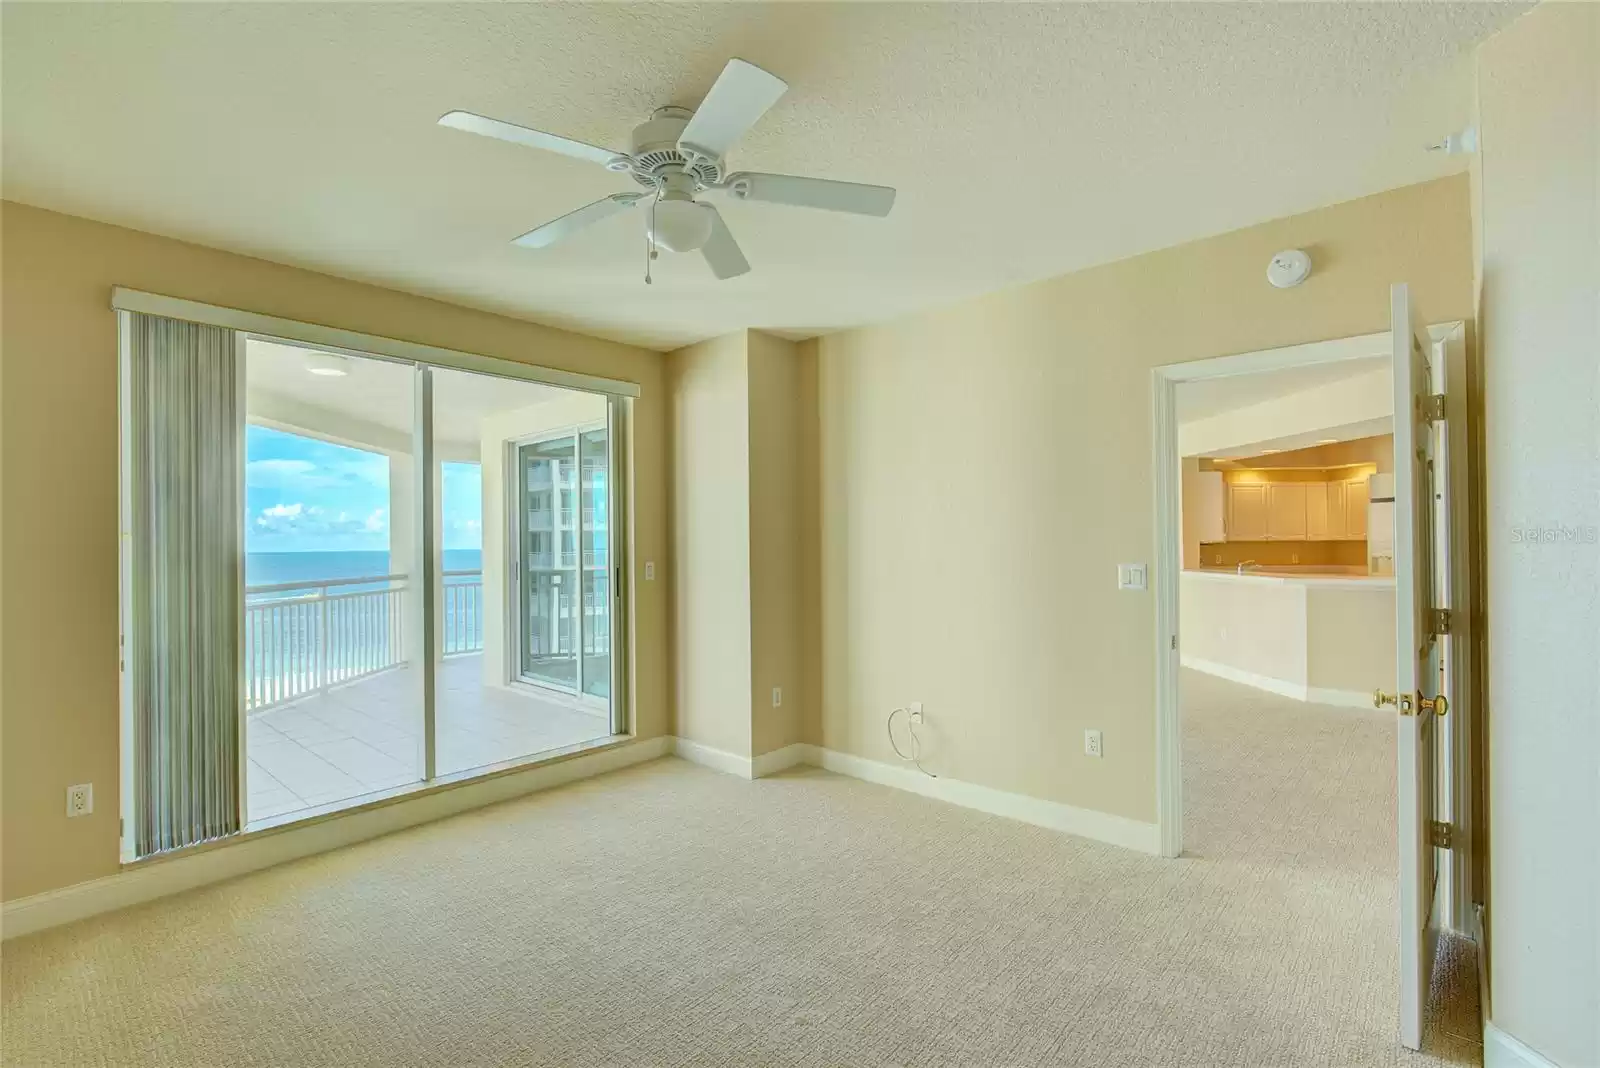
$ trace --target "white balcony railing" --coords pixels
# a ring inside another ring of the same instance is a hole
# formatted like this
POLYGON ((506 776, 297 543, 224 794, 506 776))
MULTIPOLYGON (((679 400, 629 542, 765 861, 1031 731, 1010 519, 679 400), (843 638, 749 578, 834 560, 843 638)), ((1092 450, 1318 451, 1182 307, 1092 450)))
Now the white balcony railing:
MULTIPOLYGON (((245 593, 244 697, 247 711, 265 709, 401 666, 407 661, 408 575, 398 574, 250 586, 245 593)), ((446 656, 482 650, 481 571, 445 571, 444 576, 442 647, 446 656)))
POLYGON ((444 656, 449 656, 480 652, 483 648, 482 572, 475 570, 445 570, 443 574, 443 628, 441 636, 444 656))

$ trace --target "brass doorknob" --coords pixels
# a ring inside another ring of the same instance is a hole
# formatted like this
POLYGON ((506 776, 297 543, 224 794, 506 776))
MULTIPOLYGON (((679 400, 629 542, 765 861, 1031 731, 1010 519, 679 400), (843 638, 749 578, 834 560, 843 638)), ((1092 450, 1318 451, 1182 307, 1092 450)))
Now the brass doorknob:
POLYGON ((1441 718, 1447 714, 1449 706, 1446 698, 1443 694, 1436 697, 1423 697, 1419 692, 1414 698, 1410 693, 1388 694, 1380 689, 1373 692, 1374 707, 1395 706, 1402 715, 1413 715, 1422 710, 1430 711, 1441 718))
POLYGON ((1397 707, 1402 715, 1412 715, 1412 699, 1410 694, 1388 694, 1379 689, 1374 691, 1373 696, 1374 707, 1380 709, 1386 705, 1397 707))

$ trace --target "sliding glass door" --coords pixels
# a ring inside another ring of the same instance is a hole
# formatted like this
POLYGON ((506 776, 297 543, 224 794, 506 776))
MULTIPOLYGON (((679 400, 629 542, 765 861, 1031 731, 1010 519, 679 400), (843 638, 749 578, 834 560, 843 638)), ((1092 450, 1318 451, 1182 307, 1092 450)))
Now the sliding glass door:
POLYGON ((617 487, 634 386, 118 290, 121 397, 122 816, 124 860, 309 816, 604 740, 627 731, 624 685, 610 654, 619 613, 617 487))
POLYGON ((579 689, 584 693, 602 699, 609 698, 612 665, 610 654, 611 617, 610 606, 612 597, 609 514, 610 435, 605 428, 586 430, 579 435, 580 469, 580 563, 582 580, 579 689))
POLYGON ((516 520, 519 625, 518 662, 520 680, 606 701, 611 689, 610 477, 611 452, 609 428, 605 425, 575 428, 517 444, 516 464, 519 505, 516 520))

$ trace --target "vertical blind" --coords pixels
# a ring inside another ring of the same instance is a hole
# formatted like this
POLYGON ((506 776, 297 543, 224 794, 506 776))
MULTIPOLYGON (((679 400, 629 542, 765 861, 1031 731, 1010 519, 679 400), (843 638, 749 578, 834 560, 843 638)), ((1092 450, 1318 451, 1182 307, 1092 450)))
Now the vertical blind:
POLYGON ((142 857, 237 832, 241 825, 239 749, 240 566, 237 519, 240 470, 239 373, 232 330, 124 310, 120 314, 125 356, 127 474, 130 480, 128 575, 129 606, 124 654, 134 731, 134 851, 142 857))

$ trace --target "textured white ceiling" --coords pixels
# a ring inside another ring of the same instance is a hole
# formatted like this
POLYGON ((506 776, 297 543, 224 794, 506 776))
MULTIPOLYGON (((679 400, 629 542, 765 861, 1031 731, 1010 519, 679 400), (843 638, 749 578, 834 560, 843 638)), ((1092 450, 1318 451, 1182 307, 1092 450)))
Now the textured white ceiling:
POLYGON ((1528 6, 1473 3, 1345 4, 134 4, 4 4, 0 10, 4 194, 7 198, 654 347, 669 347, 751 325, 799 337, 875 320, 1459 170, 1462 163, 1422 149, 1465 121, 1471 92, 1466 48, 1528 6), (724 213, 756 269, 746 277, 717 283, 698 257, 664 257, 646 288, 641 218, 613 218, 569 245, 534 252, 508 243, 533 226, 629 184, 595 166, 435 127, 439 114, 458 107, 614 146, 657 104, 696 104, 730 55, 768 67, 792 89, 730 156, 731 166, 897 185, 901 198, 887 221, 735 202, 724 213))

